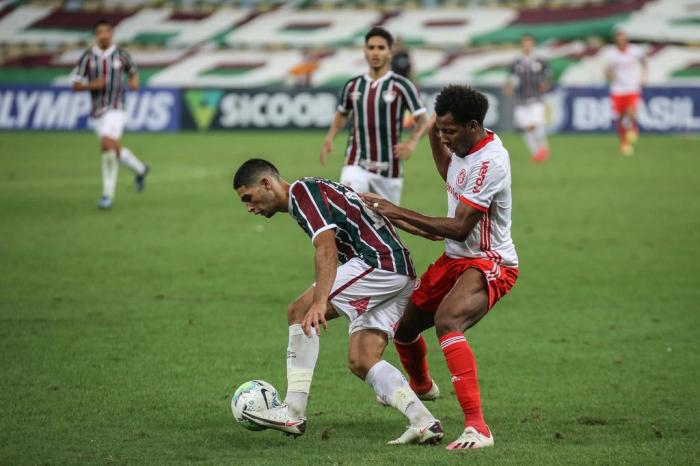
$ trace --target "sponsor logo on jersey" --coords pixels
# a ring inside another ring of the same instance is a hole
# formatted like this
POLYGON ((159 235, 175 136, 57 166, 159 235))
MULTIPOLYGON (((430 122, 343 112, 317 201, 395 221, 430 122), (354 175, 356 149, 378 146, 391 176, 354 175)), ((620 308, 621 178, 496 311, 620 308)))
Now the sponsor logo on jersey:
POLYGON ((459 187, 463 189, 466 184, 467 179, 466 174, 466 170, 462 169, 458 174, 456 182, 459 187))
POLYGON ((112 66, 115 70, 119 70, 122 66, 121 60, 115 58, 113 61, 112 66))
POLYGON ((457 201, 459 198, 459 194, 451 184, 447 183, 446 184, 446 189, 457 201))
POLYGON ((472 191, 473 194, 479 193, 484 182, 485 177, 487 173, 489 165, 489 161, 485 159, 482 163, 481 167, 479 171, 479 175, 475 182, 475 186, 472 191))
POLYGON ((350 93, 350 99, 354 102, 355 102, 360 99, 361 95, 362 94, 358 91, 354 91, 350 93))
POLYGON ((397 97, 397 93, 393 91, 384 91, 386 92, 382 93, 382 97, 385 103, 389 104, 393 102, 396 98, 397 97))

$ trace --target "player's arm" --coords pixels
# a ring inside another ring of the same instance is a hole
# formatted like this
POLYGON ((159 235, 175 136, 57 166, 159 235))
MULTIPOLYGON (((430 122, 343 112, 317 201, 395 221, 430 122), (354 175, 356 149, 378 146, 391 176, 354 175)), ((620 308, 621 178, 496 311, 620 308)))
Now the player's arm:
POLYGON ((503 90, 504 94, 508 96, 512 96, 514 88, 515 70, 515 62, 509 68, 507 77, 504 83, 503 90))
POLYGON ((129 75, 128 84, 130 91, 134 91, 138 90, 139 86, 139 77, 138 73, 135 72, 129 75))
POLYGON ((333 141, 335 137, 346 125, 348 121, 348 114, 340 111, 336 111, 333 121, 328 131, 323 143, 320 154, 320 159, 321 165, 325 165, 327 157, 333 151, 333 141))
POLYGON ((306 314, 302 323, 303 331, 307 336, 311 336, 312 326, 318 334, 320 332, 319 324, 327 330, 327 323, 325 319, 326 311, 328 307, 328 300, 336 276, 337 266, 337 248, 335 242, 335 233, 334 229, 328 229, 320 233, 314 238, 313 243, 315 247, 315 276, 316 280, 313 297, 313 302, 306 314))
POLYGON ((390 222, 395 226, 411 234, 418 236, 434 241, 441 241, 445 238, 437 235, 430 234, 402 220, 395 219, 390 222))
POLYGON ((409 139, 394 146, 394 152, 397 157, 402 160, 407 160, 415 149, 418 143, 427 130, 428 124, 427 112, 423 112, 416 116, 414 122, 414 128, 409 139))
POLYGON ((72 87, 74 91, 99 90, 103 89, 105 86, 105 82, 104 78, 98 78, 88 82, 74 82, 72 87))
POLYGON ((397 206, 385 199, 373 198, 366 202, 367 206, 376 212, 388 218, 394 223, 394 221, 404 222, 429 234, 460 241, 464 241, 483 216, 485 212, 461 201, 455 212, 455 218, 427 216, 411 210, 397 206))
POLYGON ((641 84, 644 85, 646 84, 648 77, 648 63, 645 57, 641 55, 640 59, 641 73, 641 84))
POLYGON ((436 167, 442 179, 446 181, 447 177, 447 173, 451 158, 451 154, 449 151, 441 141, 439 130, 435 124, 436 118, 436 114, 433 114, 428 124, 428 131, 431 150, 436 167))

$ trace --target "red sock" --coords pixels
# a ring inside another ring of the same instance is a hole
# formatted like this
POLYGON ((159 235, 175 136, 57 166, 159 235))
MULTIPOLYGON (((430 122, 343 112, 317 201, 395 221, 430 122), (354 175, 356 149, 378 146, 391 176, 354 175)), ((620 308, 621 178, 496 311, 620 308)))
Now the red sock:
POLYGON ((425 342, 421 334, 417 339, 410 343, 406 343, 395 340, 394 343, 402 364, 409 376, 409 385, 415 392, 420 394, 428 392, 432 386, 432 380, 429 371, 426 357, 427 349, 425 342))
POLYGON ((463 410, 465 427, 472 426, 484 435, 491 435, 484 421, 482 412, 478 385, 476 361, 463 333, 454 331, 446 334, 439 338, 440 344, 452 377, 452 382, 459 402, 463 410))

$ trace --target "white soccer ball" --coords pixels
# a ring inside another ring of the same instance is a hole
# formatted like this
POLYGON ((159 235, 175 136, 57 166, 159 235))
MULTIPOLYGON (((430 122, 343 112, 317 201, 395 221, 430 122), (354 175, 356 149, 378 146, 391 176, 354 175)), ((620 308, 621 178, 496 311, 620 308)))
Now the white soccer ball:
POLYGON ((254 423, 243 417, 243 411, 253 412, 267 409, 283 405, 279 399, 277 390, 270 384, 264 381, 258 380, 253 380, 243 384, 237 388, 231 400, 231 407, 234 419, 243 427, 247 429, 256 431, 266 429, 254 423))

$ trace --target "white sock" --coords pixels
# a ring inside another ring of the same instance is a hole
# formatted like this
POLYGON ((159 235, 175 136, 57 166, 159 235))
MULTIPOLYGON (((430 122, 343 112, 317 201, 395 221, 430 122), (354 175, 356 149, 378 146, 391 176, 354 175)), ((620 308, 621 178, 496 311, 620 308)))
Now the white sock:
POLYGON ((541 126, 537 126, 534 131, 538 146, 541 149, 548 149, 548 144, 547 137, 545 129, 541 126))
POLYGON ((387 403, 401 412, 408 418, 412 426, 422 426, 435 419, 413 391, 400 371, 386 361, 382 360, 375 364, 368 372, 366 378, 366 382, 373 387, 377 395, 387 403))
POLYGON ((308 400, 308 396, 315 366, 319 352, 319 338, 315 331, 312 331, 312 337, 306 337, 300 324, 294 324, 289 327, 289 341, 287 351, 287 375, 288 383, 285 403, 289 406, 290 414, 296 418, 304 417, 308 400))
POLYGON ((126 147, 122 147, 120 151, 120 155, 119 159, 121 163, 127 167, 132 171, 137 174, 143 174, 145 171, 145 164, 136 157, 130 149, 126 147))
POLYGON ((103 188, 103 196, 113 199, 115 194, 118 172, 118 163, 115 151, 111 150, 102 153, 102 166, 103 188))
POLYGON ((535 155, 538 151, 539 147, 538 140, 535 131, 525 131, 523 134, 524 139, 529 150, 531 155, 535 155))

